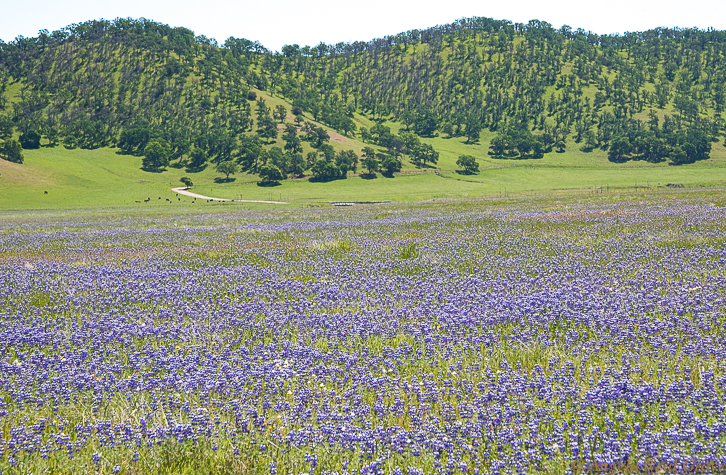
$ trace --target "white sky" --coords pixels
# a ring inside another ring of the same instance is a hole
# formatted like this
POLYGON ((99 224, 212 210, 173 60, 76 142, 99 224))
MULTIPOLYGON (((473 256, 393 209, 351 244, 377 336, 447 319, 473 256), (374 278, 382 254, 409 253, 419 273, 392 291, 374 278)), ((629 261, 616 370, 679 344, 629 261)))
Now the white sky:
POLYGON ((229 36, 258 40, 269 49, 278 50, 285 44, 315 45, 320 42, 363 41, 416 28, 420 29, 450 22, 462 17, 481 16, 525 23, 532 19, 547 21, 557 28, 564 24, 602 34, 643 30, 659 26, 669 26, 726 29, 726 0, 597 0, 588 2, 567 0, 454 0, 434 1, 418 0, 279 0, 273 1, 203 0, 1 0, 0 39, 7 42, 18 36, 36 36, 39 29, 55 30, 71 24, 93 19, 124 17, 143 17, 174 26, 182 26, 222 42, 229 36))

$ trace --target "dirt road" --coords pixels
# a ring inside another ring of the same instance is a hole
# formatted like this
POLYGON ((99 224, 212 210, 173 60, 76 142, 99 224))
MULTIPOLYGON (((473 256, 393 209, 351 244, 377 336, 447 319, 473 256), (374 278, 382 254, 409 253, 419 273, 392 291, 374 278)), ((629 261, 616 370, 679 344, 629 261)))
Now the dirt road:
POLYGON ((170 191, 183 195, 199 199, 216 201, 225 202, 239 202, 256 203, 279 204, 289 204, 286 202, 276 201, 254 200, 232 199, 227 199, 210 197, 191 192, 183 187, 173 187, 170 191))

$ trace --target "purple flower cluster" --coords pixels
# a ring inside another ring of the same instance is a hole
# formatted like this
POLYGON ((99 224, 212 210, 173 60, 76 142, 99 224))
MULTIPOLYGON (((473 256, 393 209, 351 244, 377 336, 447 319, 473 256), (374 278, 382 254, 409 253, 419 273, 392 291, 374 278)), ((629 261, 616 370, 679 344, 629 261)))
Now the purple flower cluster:
POLYGON ((129 473, 164 470, 164 456, 193 450, 259 473, 551 473, 726 471, 726 208, 693 200, 625 205, 571 203, 544 210, 523 205, 504 207, 421 206, 301 212, 297 215, 253 212, 173 218, 152 222, 142 218, 112 222, 34 221, 22 229, 6 225, 0 234, 0 471, 10 473, 53 468, 129 473))

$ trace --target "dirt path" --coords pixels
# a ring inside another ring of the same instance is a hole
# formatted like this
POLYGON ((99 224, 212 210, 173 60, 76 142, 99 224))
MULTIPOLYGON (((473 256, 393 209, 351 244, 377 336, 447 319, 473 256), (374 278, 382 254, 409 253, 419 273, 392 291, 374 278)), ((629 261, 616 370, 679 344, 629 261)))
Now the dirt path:
POLYGON ((183 195, 199 199, 210 200, 214 201, 227 202, 239 202, 256 203, 279 204, 289 204, 286 202, 276 201, 254 200, 232 199, 227 199, 210 197, 194 193, 189 191, 183 187, 176 187, 171 189, 171 191, 183 195))
MULTIPOLYGON (((332 130, 325 128, 325 129, 329 136, 331 141, 340 143, 346 145, 351 145, 354 143, 353 140, 338 133, 332 130)), ((285 125, 283 124, 278 124, 278 130, 285 131, 285 125)), ((298 133, 302 133, 302 127, 296 126, 298 133)))

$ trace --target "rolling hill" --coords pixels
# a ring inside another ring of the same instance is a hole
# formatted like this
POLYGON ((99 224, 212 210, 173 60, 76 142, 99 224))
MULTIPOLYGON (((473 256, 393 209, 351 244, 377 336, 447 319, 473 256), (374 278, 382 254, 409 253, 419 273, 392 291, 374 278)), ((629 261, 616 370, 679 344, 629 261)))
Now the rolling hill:
POLYGON ((520 24, 483 18, 471 18, 425 30, 411 31, 364 43, 308 46, 288 45, 275 53, 248 39, 228 38, 223 45, 187 30, 145 20, 92 21, 0 45, 0 156, 20 162, 9 144, 22 143, 23 164, 0 161, 0 206, 6 208, 135 203, 152 195, 172 199, 168 187, 186 175, 213 196, 267 198, 276 193, 301 202, 343 199, 410 199, 500 192, 667 184, 724 185, 726 153, 723 146, 726 69, 726 32, 685 29, 660 29, 624 35, 599 35, 536 21, 520 24), (482 170, 477 174, 456 173, 458 157, 472 155, 482 170), (281 186, 254 186, 272 165, 282 173, 281 186), (214 167, 229 161, 240 169, 227 180, 214 167), (365 164, 388 173, 366 173, 365 164))

